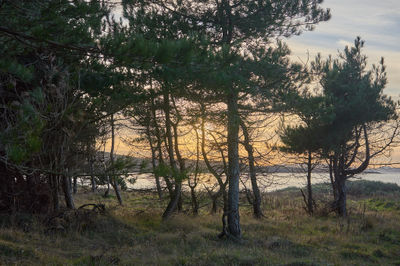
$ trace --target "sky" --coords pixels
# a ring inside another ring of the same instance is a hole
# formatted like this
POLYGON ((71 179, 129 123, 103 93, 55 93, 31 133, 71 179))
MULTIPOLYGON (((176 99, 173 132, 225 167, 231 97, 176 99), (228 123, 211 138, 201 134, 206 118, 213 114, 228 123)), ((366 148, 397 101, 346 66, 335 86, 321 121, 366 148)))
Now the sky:
MULTIPOLYGON (((294 59, 299 58, 306 62, 309 54, 311 60, 319 53, 324 56, 328 56, 329 54, 336 55, 338 50, 342 50, 347 45, 352 45, 356 37, 359 36, 365 41, 365 47, 364 52, 368 55, 370 64, 378 62, 382 56, 386 61, 389 82, 385 91, 389 95, 398 97, 400 94, 400 73, 400 55, 400 0, 325 0, 321 6, 331 9, 332 18, 329 21, 318 24, 313 32, 305 32, 299 36, 295 36, 285 40, 291 48, 294 59)), ((114 13, 118 19, 122 12, 120 7, 114 13)))
POLYGON ((365 41, 364 52, 368 57, 369 64, 377 63, 381 57, 384 57, 387 67, 388 79, 388 84, 385 90, 386 94, 397 97, 400 95, 400 0, 324 0, 323 7, 331 9, 332 18, 329 21, 318 24, 313 32, 305 32, 301 35, 292 37, 286 41, 291 49, 294 59, 300 59, 306 63, 309 52, 311 61, 319 52, 323 56, 336 55, 338 50, 342 50, 347 45, 352 45, 356 37, 359 36, 365 41))
MULTIPOLYGON (((388 83, 384 92, 396 99, 400 99, 400 0, 324 0, 323 7, 331 9, 332 18, 329 21, 318 24, 313 32, 305 32, 299 36, 294 36, 285 40, 292 51, 292 56, 293 60, 300 60, 307 63, 307 59, 312 60, 319 52, 324 57, 331 55, 337 55, 338 51, 343 50, 346 45, 352 45, 356 37, 359 36, 365 41, 364 52, 368 57, 368 62, 370 66, 374 63, 378 63, 381 57, 384 57, 387 68, 388 79, 388 83)), ((392 155, 392 162, 400 162, 400 148, 396 148, 392 155)), ((119 149, 125 149, 122 144, 119 149)))
MULTIPOLYGON (((310 61, 319 53, 325 57, 329 55, 337 55, 338 51, 342 51, 346 45, 353 45, 355 38, 359 36, 365 41, 364 52, 367 56, 369 66, 378 63, 381 57, 384 57, 387 68, 388 80, 384 93, 391 96, 395 99, 400 99, 400 0, 324 0, 323 7, 331 9, 332 18, 326 22, 318 24, 313 32, 305 32, 301 35, 292 37, 286 41, 292 51, 292 56, 293 60, 300 60, 306 63, 308 57, 310 61)), ((391 155, 390 163, 395 163, 400 162, 400 148, 395 148, 391 155)))
MULTIPOLYGON (((289 45, 295 58, 299 58, 306 61, 309 53, 311 60, 319 53, 324 56, 328 56, 329 54, 336 55, 338 50, 342 50, 347 45, 352 45, 356 37, 359 36, 365 41, 365 47, 364 52, 368 55, 370 64, 377 63, 383 55, 386 63, 389 83, 385 92, 392 96, 400 96, 400 75, 396 75, 400 72, 400 0, 325 0, 322 5, 325 8, 330 8, 332 17, 329 21, 318 24, 313 32, 305 32, 299 36, 295 36, 285 40, 289 45)), ((113 12, 117 19, 121 16, 122 10, 120 6, 113 12)), ((115 3, 120 1, 112 0, 115 3)))

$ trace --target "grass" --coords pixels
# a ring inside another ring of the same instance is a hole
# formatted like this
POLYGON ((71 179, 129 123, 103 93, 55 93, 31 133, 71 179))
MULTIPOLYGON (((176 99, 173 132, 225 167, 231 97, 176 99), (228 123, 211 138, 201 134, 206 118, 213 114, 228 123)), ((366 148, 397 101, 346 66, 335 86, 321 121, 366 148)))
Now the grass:
POLYGON ((199 216, 195 217, 188 214, 177 214, 167 221, 162 221, 160 217, 167 202, 158 200, 155 194, 134 192, 124 193, 125 206, 118 206, 114 197, 104 199, 100 195, 88 193, 79 193, 76 197, 77 206, 86 203, 101 203, 106 205, 106 213, 94 216, 75 216, 69 220, 69 226, 65 225, 61 228, 50 229, 43 222, 43 218, 24 215, 13 217, 0 217, 0 265, 16 264, 21 265, 400 265, 400 212, 399 208, 400 196, 396 191, 371 197, 352 195, 349 199, 350 215, 348 219, 340 219, 332 215, 311 217, 305 214, 302 208, 302 200, 298 190, 274 192, 264 196, 265 218, 257 220, 252 217, 250 207, 245 204, 241 207, 241 220, 243 239, 241 243, 218 239, 217 235, 221 229, 221 214, 215 215, 208 214, 210 206, 203 207, 199 216))

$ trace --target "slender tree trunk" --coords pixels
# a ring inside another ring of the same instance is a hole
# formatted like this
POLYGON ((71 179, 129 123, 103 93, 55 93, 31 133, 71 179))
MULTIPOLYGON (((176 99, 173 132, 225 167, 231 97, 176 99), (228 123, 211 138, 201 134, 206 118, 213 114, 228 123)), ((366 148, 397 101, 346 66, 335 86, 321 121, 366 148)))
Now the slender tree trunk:
POLYGON ((332 187, 333 196, 334 198, 334 202, 336 202, 337 198, 337 194, 336 183, 334 174, 333 165, 333 160, 331 157, 329 160, 329 171, 330 179, 332 187))
MULTIPOLYGON (((156 171, 157 166, 156 161, 157 160, 156 157, 155 150, 152 144, 150 143, 151 148, 152 160, 152 165, 154 176, 155 177, 157 193, 160 200, 162 199, 162 191, 161 187, 160 178, 157 172, 156 171)), ((149 141, 151 141, 151 139, 149 136, 149 141)))
MULTIPOLYGON (((357 168, 353 169, 349 169, 352 163, 356 157, 356 155, 351 159, 349 163, 345 163, 346 161, 345 157, 347 150, 346 152, 345 144, 342 145, 343 148, 340 152, 340 156, 336 156, 335 158, 340 158, 338 164, 334 164, 335 182, 336 180, 337 197, 336 206, 338 215, 342 217, 346 217, 347 215, 346 199, 347 197, 346 182, 348 177, 354 175, 359 174, 365 170, 368 166, 371 158, 370 151, 367 129, 365 124, 361 126, 364 133, 365 143, 365 159, 357 168)), ((357 152, 358 147, 357 147, 355 152, 357 152)))
MULTIPOLYGON (((179 199, 177 204, 177 208, 178 212, 181 212, 183 209, 183 192, 181 188, 179 193, 180 193, 179 199)), ((179 185, 182 186, 182 183, 179 185)))
POLYGON ((91 158, 89 160, 90 173, 91 179, 91 189, 93 193, 96 192, 96 182, 94 174, 93 159, 91 155, 91 158))
POLYGON ((176 209, 177 209, 180 197, 181 197, 181 183, 179 182, 178 181, 175 185, 175 194, 172 200, 171 199, 168 205, 162 216, 164 218, 162 219, 166 219, 169 218, 176 209))
POLYGON ((228 136, 227 140, 228 144, 228 178, 229 182, 228 199, 228 213, 223 214, 228 216, 227 232, 236 239, 240 239, 241 237, 240 219, 239 212, 239 177, 240 173, 239 164, 239 160, 238 145, 239 139, 238 135, 239 129, 239 120, 240 120, 238 112, 238 93, 233 89, 228 95, 227 103, 228 107, 228 124, 227 126, 228 136))
POLYGON ((123 205, 123 201, 122 198, 118 184, 116 180, 113 180, 115 181, 111 183, 112 186, 115 192, 117 198, 120 205, 123 205))
POLYGON ((174 184, 171 182, 170 177, 166 176, 164 176, 164 180, 166 183, 166 185, 167 187, 170 200, 173 200, 175 191, 174 190, 174 184))
POLYGON ((52 193, 53 209, 55 212, 59 211, 60 207, 58 193, 59 195, 59 181, 58 183, 59 178, 58 175, 54 174, 51 174, 50 178, 51 180, 52 193))
MULTIPOLYGON (((152 98, 151 103, 151 108, 153 120, 153 126, 155 130, 155 134, 157 141, 156 151, 158 152, 158 165, 163 165, 164 163, 163 155, 162 150, 162 144, 163 140, 157 120, 156 111, 156 107, 154 102, 154 98, 152 98)), ((173 198, 173 187, 171 182, 168 177, 164 176, 164 179, 166 183, 169 194, 171 201, 173 198)))
POLYGON ((211 200, 212 206, 210 210, 210 214, 216 214, 217 212, 217 201, 220 195, 220 190, 215 193, 213 193, 213 191, 208 189, 206 186, 204 186, 211 200))
POLYGON ((155 153, 156 152, 152 151, 152 165, 154 176, 155 177, 157 193, 160 200, 162 199, 162 192, 160 178, 158 174, 159 173, 155 173, 156 166, 157 168, 156 161, 155 153))
POLYGON ((312 155, 311 151, 308 152, 307 171, 307 191, 308 195, 307 200, 307 205, 308 213, 312 215, 314 211, 314 202, 312 194, 311 173, 312 175, 312 155))
MULTIPOLYGON (((228 197, 226 189, 226 186, 229 179, 227 178, 224 183, 222 179, 222 174, 217 173, 213 167, 208 159, 207 154, 205 148, 205 108, 204 104, 200 103, 201 109, 202 118, 201 123, 201 149, 204 161, 209 171, 216 179, 218 183, 219 187, 219 191, 213 195, 209 190, 208 192, 212 200, 212 206, 211 213, 214 214, 217 212, 217 201, 219 196, 223 195, 223 205, 224 215, 223 219, 225 219, 225 215, 227 215, 228 211, 228 197)), ((224 171, 227 176, 227 170, 225 166, 225 160, 223 154, 220 150, 224 165, 224 171)), ((226 228, 223 229, 226 230, 226 228)))
MULTIPOLYGON (((114 156, 115 136, 115 129, 114 120, 114 116, 112 113, 111 118, 111 144, 110 157, 111 167, 113 167, 114 163, 114 156)), ((119 187, 118 182, 115 175, 114 170, 112 170, 111 177, 111 183, 113 187, 119 203, 121 205, 123 205, 122 197, 121 196, 119 187)))
POLYGON ((253 147, 250 142, 250 138, 247 127, 243 121, 241 120, 240 122, 244 137, 244 146, 248 154, 248 161, 250 177, 252 187, 253 197, 252 203, 253 205, 253 213, 256 218, 262 218, 263 216, 261 208, 261 194, 258 186, 257 181, 255 166, 255 161, 254 156, 253 147))
MULTIPOLYGON (((175 152, 179 165, 180 176, 178 180, 175 181, 178 182, 179 182, 181 187, 182 185, 182 176, 186 171, 185 161, 184 160, 180 153, 179 147, 178 134, 178 121, 176 124, 172 124, 172 126, 174 134, 174 144, 175 152)), ((179 195, 178 206, 178 211, 182 211, 183 207, 183 200, 182 195, 179 195)), ((183 193, 181 189, 179 193, 181 194, 183 193)))
POLYGON ((228 211, 228 194, 226 190, 226 184, 228 183, 225 183, 223 188, 221 190, 223 201, 223 207, 224 213, 227 213, 228 211))
POLYGON ((71 209, 75 209, 73 198, 71 191, 70 183, 69 179, 66 175, 62 175, 62 184, 65 200, 67 208, 71 209))
POLYGON ((200 154, 200 140, 199 135, 196 128, 194 128, 196 135, 196 161, 194 173, 193 184, 190 176, 188 179, 188 184, 190 188, 191 195, 191 199, 193 214, 196 215, 198 214, 199 206, 196 194, 195 189, 198 183, 199 166, 200 154))
POLYGON ((337 212, 340 217, 345 217, 347 216, 346 199, 347 192, 346 190, 346 186, 345 182, 346 180, 344 176, 340 176, 340 178, 338 178, 337 183, 338 196, 336 205, 337 209, 337 212))
POLYGON ((210 212, 210 214, 216 214, 218 209, 218 200, 222 195, 223 205, 223 212, 226 214, 228 211, 228 204, 227 206, 228 198, 227 200, 228 195, 225 188, 223 187, 221 188, 220 186, 220 189, 214 194, 212 194, 212 191, 207 191, 212 201, 212 206, 210 212))
MULTIPOLYGON (((174 183, 171 181, 173 177, 171 176, 164 175, 164 180, 165 180, 168 191, 169 196, 171 201, 173 200, 174 196, 174 183)), ((166 152, 167 150, 169 155, 169 150, 168 143, 166 135, 165 134, 163 142, 165 143, 166 150, 166 152)), ((159 160, 159 161, 166 165, 166 164, 163 159, 161 150, 161 146, 160 145, 159 160)))
MULTIPOLYGON (((64 197, 67 208, 71 209, 75 209, 72 193, 73 191, 72 177, 68 174, 62 174, 57 177, 57 179, 61 181, 61 185, 64 195, 64 197)), ((58 169, 64 172, 68 173, 69 171, 68 163, 66 159, 66 156, 68 153, 67 137, 64 133, 64 135, 62 135, 62 144, 60 148, 58 157, 58 161, 56 161, 56 169, 58 169)))
POLYGON ((73 194, 76 194, 77 192, 77 178, 75 175, 73 178, 73 194))
POLYGON ((162 198, 162 193, 161 189, 160 178, 157 172, 156 171, 157 165, 156 160, 156 147, 154 147, 151 133, 150 129, 151 119, 151 114, 148 114, 147 119, 148 119, 148 123, 146 123, 146 135, 150 146, 152 159, 151 161, 152 163, 152 167, 156 183, 156 187, 158 196, 161 201, 162 198))
MULTIPOLYGON (((174 175, 178 172, 174 156, 174 149, 171 129, 170 110, 169 90, 165 89, 163 97, 164 97, 165 124, 166 128, 166 132, 168 155, 169 155, 170 165, 173 171, 174 175)), ((175 189, 171 199, 167 207, 162 216, 164 220, 165 219, 169 218, 173 212, 177 209, 178 205, 181 195, 181 181, 175 176, 174 177, 175 185, 175 189)))
POLYGON ((91 189, 93 193, 96 192, 96 181, 94 175, 92 175, 91 178, 91 188, 93 189, 91 189))
POLYGON ((195 188, 194 187, 190 187, 191 197, 192 206, 193 214, 196 215, 198 214, 199 206, 196 195, 195 190, 195 188))
MULTIPOLYGON (((162 199, 162 192, 160 180, 160 176, 156 173, 155 172, 157 165, 156 160, 157 162, 156 153, 156 149, 158 149, 160 158, 159 161, 159 166, 162 162, 161 140, 161 139, 157 121, 156 110, 155 103, 154 102, 155 98, 154 95, 151 99, 151 113, 148 113, 148 123, 146 128, 148 139, 150 145, 152 156, 152 166, 156 184, 157 193, 160 200, 162 199), (152 125, 155 130, 155 134, 157 139, 157 145, 155 148, 151 137, 152 135, 150 130, 151 126, 152 125)), ((152 91, 153 89, 153 85, 152 80, 150 80, 150 85, 152 91)))
POLYGON ((68 177, 69 187, 71 191, 72 194, 73 192, 73 178, 72 177, 68 177))
POLYGON ((108 174, 107 174, 106 178, 107 188, 104 194, 104 197, 108 197, 110 192, 110 178, 108 174))
MULTIPOLYGON (((163 177, 167 187, 168 193, 171 201, 174 197, 174 186, 169 176, 164 175, 163 177)), ((160 144, 158 148, 159 152, 158 153, 158 157, 159 165, 163 164, 164 165, 165 165, 164 158, 163 160, 163 155, 161 150, 161 146, 162 142, 160 137, 160 144)), ((164 141, 166 145, 167 151, 168 149, 168 145, 166 144, 167 142, 165 139, 164 141)))
POLYGON ((212 198, 212 203, 211 214, 216 214, 217 212, 217 205, 218 195, 214 195, 212 198))
POLYGON ((110 192, 110 177, 108 173, 107 174, 107 170, 105 158, 105 146, 106 146, 104 143, 103 156, 103 165, 104 171, 106 174, 106 178, 107 188, 104 194, 104 197, 108 197, 110 192))

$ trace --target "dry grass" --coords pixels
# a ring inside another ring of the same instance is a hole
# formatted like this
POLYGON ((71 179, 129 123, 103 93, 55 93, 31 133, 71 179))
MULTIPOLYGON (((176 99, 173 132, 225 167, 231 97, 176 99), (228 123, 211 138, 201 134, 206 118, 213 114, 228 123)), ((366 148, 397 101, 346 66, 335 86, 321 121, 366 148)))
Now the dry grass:
POLYGON ((338 219, 332 215, 323 217, 309 217, 303 211, 298 193, 293 192, 273 193, 265 198, 265 218, 261 220, 253 219, 249 207, 241 207, 241 218, 243 238, 242 243, 236 243, 226 240, 220 240, 216 237, 221 228, 220 215, 210 215, 205 207, 197 218, 187 214, 178 214, 163 223, 160 217, 166 202, 158 202, 155 195, 147 193, 124 193, 125 206, 117 206, 115 198, 104 199, 99 195, 87 193, 79 194, 76 199, 78 205, 90 202, 106 204, 106 213, 96 215, 95 219, 86 225, 54 230, 50 230, 40 222, 40 218, 27 216, 16 217, 10 222, 3 216, 3 224, 0 228, 0 264, 39 265, 400 265, 400 210, 394 208, 400 199, 397 195, 374 199, 351 199, 350 204, 351 215, 349 219, 338 219))

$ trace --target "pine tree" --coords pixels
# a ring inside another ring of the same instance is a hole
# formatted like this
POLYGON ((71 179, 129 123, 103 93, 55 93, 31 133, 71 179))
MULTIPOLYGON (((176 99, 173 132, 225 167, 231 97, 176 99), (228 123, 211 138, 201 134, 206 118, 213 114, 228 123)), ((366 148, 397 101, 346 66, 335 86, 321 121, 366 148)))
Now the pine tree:
MULTIPOLYGON (((224 213, 224 218, 227 218, 227 226, 224 230, 225 234, 235 239, 240 239, 241 233, 239 219, 239 155, 238 151, 239 113, 239 101, 243 93, 251 87, 247 82, 252 74, 243 70, 239 64, 240 49, 252 50, 251 42, 261 41, 261 46, 268 46, 272 40, 278 37, 299 34, 304 30, 311 30, 316 23, 329 19, 329 12, 320 7, 321 1, 310 0, 302 1, 235 1, 229 0, 192 2, 194 1, 142 1, 124 1, 126 12, 136 12, 140 14, 148 13, 152 15, 149 20, 154 27, 158 22, 159 28, 151 27, 152 31, 158 35, 170 34, 174 36, 189 36, 194 33, 203 35, 208 42, 207 48, 214 55, 220 58, 208 72, 212 75, 205 75, 211 90, 219 90, 223 92, 222 100, 227 106, 227 115, 228 171, 227 175, 229 180, 228 205, 228 211, 224 213)), ((142 16, 132 16, 131 24, 136 24, 145 34, 150 32, 150 27, 144 26, 142 16)))
POLYGON ((59 209, 58 194, 59 183, 63 187, 66 204, 69 208, 74 208, 70 187, 71 170, 76 162, 73 157, 78 146, 80 132, 84 131, 88 120, 92 119, 87 101, 82 96, 84 91, 81 85, 81 69, 86 69, 87 64, 83 67, 84 59, 90 56, 97 57, 100 52, 95 41, 102 32, 102 19, 108 10, 97 1, 47 1, 2 1, 0 12, 0 41, 2 45, 0 49, 0 94, 5 108, 1 109, 0 151, 2 188, 0 197, 5 204, 1 209, 7 211, 23 210, 30 212, 45 212, 52 208, 59 209), (16 200, 10 200, 16 195, 16 200))
POLYGON ((289 105, 289 112, 297 115, 300 120, 300 125, 286 127, 279 135, 283 145, 281 149, 286 152, 305 156, 307 167, 307 196, 301 189, 306 206, 305 208, 308 213, 312 215, 314 211, 315 203, 312 193, 311 177, 314 166, 313 162, 320 157, 324 140, 320 138, 324 133, 324 125, 330 122, 334 114, 330 108, 326 106, 324 97, 320 95, 313 95, 306 89, 303 93, 299 94, 289 105))
POLYGON ((396 109, 398 105, 383 93, 386 83, 386 69, 382 58, 380 65, 373 65, 372 70, 367 70, 367 57, 361 53, 364 43, 361 39, 357 38, 353 47, 346 47, 336 60, 331 57, 323 61, 319 55, 312 64, 312 69, 317 75, 320 82, 320 95, 306 97, 299 101, 296 109, 302 120, 304 125, 287 128, 282 137, 287 150, 297 153, 313 152, 318 154, 329 161, 330 176, 333 188, 334 200, 333 208, 341 216, 347 216, 346 203, 346 181, 355 175, 362 173, 368 166, 372 158, 389 149, 398 133, 398 126, 396 109), (382 128, 386 125, 387 133, 382 134, 382 128))

